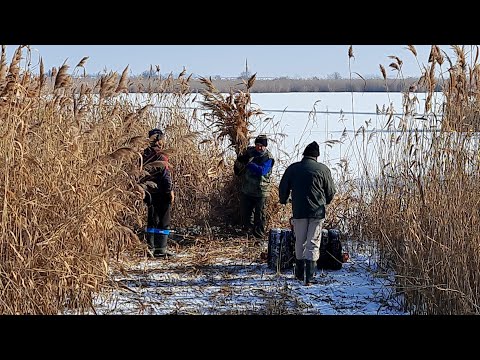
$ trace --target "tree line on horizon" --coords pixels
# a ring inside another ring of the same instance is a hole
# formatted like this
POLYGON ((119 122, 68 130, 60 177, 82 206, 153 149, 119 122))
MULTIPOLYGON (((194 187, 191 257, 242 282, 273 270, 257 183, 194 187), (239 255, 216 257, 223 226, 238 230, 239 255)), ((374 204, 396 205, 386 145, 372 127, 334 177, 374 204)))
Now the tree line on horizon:
MULTIPOLYGON (((407 91, 414 92, 420 92, 425 91, 424 86, 418 86, 419 78, 396 79, 388 78, 375 78, 369 79, 357 78, 353 79, 335 78, 320 79, 322 78, 299 79, 284 77, 272 79, 257 79, 254 86, 249 90, 253 93, 277 93, 300 92, 403 92, 407 91)), ((160 80, 165 80, 164 76, 148 77, 139 76, 130 78, 127 90, 131 93, 155 92, 155 84, 160 80)), ((199 79, 191 77, 187 79, 183 77, 175 78, 170 74, 168 78, 178 85, 171 88, 178 90, 187 86, 190 92, 200 92, 205 89, 205 85, 199 79)), ((228 93, 231 89, 235 89, 243 86, 244 79, 240 78, 230 78, 226 79, 225 78, 210 78, 215 87, 221 92, 228 93)), ((97 77, 92 77, 88 76, 77 79, 81 83, 85 82, 90 84, 98 81, 97 77)), ((443 81, 439 80, 436 85, 435 91, 441 91, 443 81)))
MULTIPOLYGON (((398 79, 321 79, 301 79, 280 78, 276 79, 257 79, 254 86, 251 90, 252 93, 274 93, 297 92, 391 92, 418 91, 422 91, 422 87, 418 87, 418 78, 398 79)), ((235 88, 242 84, 242 80, 212 80, 215 86, 222 92, 229 92, 231 88, 235 88)), ((192 92, 201 91, 203 87, 199 80, 194 79, 190 81, 190 88, 192 92)), ((439 83, 437 91, 442 90, 439 83)))
MULTIPOLYGON (((329 73, 325 78, 315 77, 303 78, 284 76, 275 78, 265 77, 256 77, 255 86, 249 90, 253 93, 277 93, 300 92, 415 92, 426 92, 426 82, 417 77, 402 77, 390 78, 382 71, 383 78, 378 74, 369 74, 364 77, 356 73, 350 78, 345 78, 338 72, 329 73)), ((149 68, 138 75, 132 75, 127 86, 129 93, 139 93, 165 91, 165 89, 156 89, 156 85, 165 80, 171 81, 173 87, 169 90, 182 92, 188 91, 197 93, 206 89, 202 78, 208 78, 219 91, 225 93, 242 86, 248 79, 255 75, 248 68, 236 77, 223 77, 219 75, 203 77, 192 73, 187 76, 185 69, 176 76, 171 72, 167 74, 162 74, 158 65, 149 68)), ((79 73, 72 76, 77 84, 82 83, 91 85, 103 78, 115 75, 100 72, 87 74, 84 70, 83 75, 79 73)), ((443 80, 439 78, 436 82, 435 91, 441 91, 443 80)), ((50 77, 54 76, 57 70, 55 67, 47 71, 46 75, 50 77)))
MULTIPOLYGON (((383 78, 378 75, 369 75, 363 77, 355 73, 354 78, 343 78, 339 72, 334 72, 323 78, 316 77, 304 78, 294 78, 286 76, 275 78, 256 77, 255 86, 249 90, 253 93, 277 93, 300 92, 415 92, 422 92, 426 91, 425 83, 419 78, 415 77, 399 78, 388 78, 385 73, 383 78)), ((165 80, 171 80, 174 85, 170 90, 183 92, 187 89, 192 92, 200 92, 206 89, 201 76, 194 74, 186 75, 185 68, 176 78, 173 73, 161 74, 159 67, 155 69, 151 68, 136 76, 130 76, 128 87, 129 93, 156 92, 155 84, 165 80)), ((242 86, 252 75, 250 71, 245 71, 236 77, 223 77, 219 75, 204 77, 209 79, 220 92, 228 93, 232 90, 242 86)), ((109 74, 85 74, 74 77, 77 83, 85 83, 91 85, 109 74)), ((439 78, 436 84, 435 91, 441 91, 443 80, 439 78)), ((52 76, 56 71, 55 67, 47 72, 47 76, 52 76)))

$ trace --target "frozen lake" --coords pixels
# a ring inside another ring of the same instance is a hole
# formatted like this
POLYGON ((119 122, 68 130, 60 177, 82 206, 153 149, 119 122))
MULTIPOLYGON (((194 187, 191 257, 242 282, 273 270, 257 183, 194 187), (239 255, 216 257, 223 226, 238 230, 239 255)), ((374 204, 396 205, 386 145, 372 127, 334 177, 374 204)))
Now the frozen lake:
MULTIPOLYGON (((391 137, 401 120, 404 109, 402 93, 373 92, 365 93, 342 93, 334 92, 328 93, 321 92, 317 93, 252 93, 252 106, 259 108, 264 112, 264 116, 254 122, 253 134, 265 133, 270 137, 269 149, 277 160, 276 173, 281 174, 290 163, 300 160, 305 146, 312 141, 317 141, 320 146, 320 156, 318 160, 328 165, 334 172, 341 159, 347 160, 353 173, 358 171, 359 166, 366 161, 377 162, 383 138, 385 142, 391 137), (390 125, 387 129, 387 121, 390 125)), ((426 93, 409 94, 409 99, 417 98, 411 111, 415 115, 424 113, 426 93)), ((417 127, 427 129, 428 124, 424 121, 415 119, 420 116, 408 117, 409 128, 417 127)), ((197 114, 201 114, 200 95, 193 101, 184 104, 187 109, 198 108, 197 114)), ((435 94, 434 103, 438 104, 441 100, 441 94, 435 94)), ((131 94, 138 100, 142 98, 140 94, 131 94)), ((155 102, 155 96, 149 102, 155 102)), ((142 106, 146 102, 138 101, 142 106)))
MULTIPOLYGON (((271 134, 278 132, 287 134, 281 146, 290 156, 286 162, 297 161, 301 159, 301 154, 307 144, 316 140, 320 146, 320 154, 319 161, 323 162, 333 168, 343 158, 348 160, 352 169, 358 169, 360 158, 364 156, 366 160, 373 160, 381 146, 381 140, 390 137, 399 123, 403 113, 403 93, 300 93, 252 94, 252 101, 262 109, 268 117, 273 117, 275 121, 264 126, 260 126, 256 131, 271 134), (396 114, 392 118, 387 114, 387 110, 396 114), (355 136, 358 129, 363 126, 365 131, 361 131, 355 136), (387 129, 387 123, 390 118, 391 127, 387 129), (278 122, 276 127, 271 125, 278 122)), ((425 103, 426 94, 417 94, 417 100, 413 112, 417 114, 423 114, 425 103)), ((410 124, 420 128, 423 126, 422 121, 410 119, 410 124)), ((282 158, 281 152, 273 146, 272 150, 277 157, 282 158)))

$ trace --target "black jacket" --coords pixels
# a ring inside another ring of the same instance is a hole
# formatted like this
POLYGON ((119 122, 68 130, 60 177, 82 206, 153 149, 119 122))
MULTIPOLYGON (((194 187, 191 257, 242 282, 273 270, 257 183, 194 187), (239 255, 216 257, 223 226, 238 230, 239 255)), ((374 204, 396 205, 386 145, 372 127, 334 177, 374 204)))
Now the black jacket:
POLYGON ((150 182, 156 184, 153 186, 147 186, 147 192, 151 195, 162 196, 169 197, 173 187, 172 184, 172 180, 170 170, 168 167, 168 159, 167 155, 163 153, 159 147, 155 146, 150 146, 144 150, 143 157, 143 164, 145 169, 149 174, 140 179, 140 183, 145 183, 150 182))
POLYGON ((299 219, 302 218, 316 218, 321 219, 325 218, 325 205, 331 202, 336 192, 330 169, 325 165, 316 161, 315 158, 304 156, 301 161, 291 164, 286 170, 280 182, 279 189, 279 200, 281 204, 286 204, 291 191, 292 202, 293 218, 299 219))

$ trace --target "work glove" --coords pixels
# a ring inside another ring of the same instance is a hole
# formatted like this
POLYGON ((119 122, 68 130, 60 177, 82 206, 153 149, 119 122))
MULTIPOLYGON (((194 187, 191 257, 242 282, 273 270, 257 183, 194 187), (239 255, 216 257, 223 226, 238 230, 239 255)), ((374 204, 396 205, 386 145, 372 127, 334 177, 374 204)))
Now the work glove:
POLYGON ((243 164, 246 164, 247 163, 249 158, 247 154, 243 154, 238 156, 237 161, 243 164))

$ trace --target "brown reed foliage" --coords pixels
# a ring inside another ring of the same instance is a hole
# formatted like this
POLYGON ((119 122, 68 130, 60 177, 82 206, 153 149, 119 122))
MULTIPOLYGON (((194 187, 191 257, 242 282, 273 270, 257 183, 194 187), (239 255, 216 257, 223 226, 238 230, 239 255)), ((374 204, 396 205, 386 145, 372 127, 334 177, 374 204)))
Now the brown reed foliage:
POLYGON ((232 88, 229 94, 225 96, 217 90, 210 79, 200 78, 201 82, 206 85, 207 89, 202 92, 205 100, 200 103, 210 112, 205 115, 206 119, 212 123, 214 129, 214 133, 219 141, 223 141, 226 137, 229 142, 229 146, 233 147, 237 155, 241 153, 248 145, 251 125, 250 121, 254 116, 262 114, 261 110, 251 107, 251 99, 249 90, 253 85, 255 81, 255 74, 247 81, 245 91, 240 90, 234 93, 232 88))
MULTIPOLYGON (((251 97, 250 92, 255 82, 256 76, 255 74, 247 80, 242 80, 243 90, 231 88, 228 94, 223 94, 216 88, 211 79, 201 78, 201 82, 207 87, 201 92, 205 99, 200 103, 208 111, 204 116, 217 142, 225 144, 236 152, 226 160, 220 160, 227 175, 222 186, 222 192, 215 197, 216 201, 212 214, 219 222, 226 224, 237 224, 239 220, 239 197, 240 179, 233 174, 233 162, 236 156, 245 150, 249 144, 250 139, 254 137, 252 129, 254 123, 263 113, 260 109, 251 105, 251 97), (228 161, 228 167, 225 166, 228 161)), ((268 226, 288 226, 286 211, 278 204, 278 185, 273 177, 270 189, 270 195, 267 199, 265 214, 268 226)))
MULTIPOLYGON (((255 114, 249 110, 251 100, 249 91, 251 87, 247 87, 245 91, 234 92, 232 87, 227 97, 216 89, 211 79, 201 78, 200 81, 207 87, 202 93, 205 99, 201 103, 207 111, 205 115, 206 120, 212 128, 216 141, 221 142, 227 141, 228 147, 232 147, 235 151, 235 155, 238 155, 248 146, 250 134, 251 121, 250 116, 255 114)), ((239 203, 239 194, 238 190, 241 186, 239 178, 233 175, 226 178, 223 188, 224 191, 222 195, 217 197, 220 201, 215 205, 214 212, 223 218, 222 223, 238 223, 239 203)), ((253 86, 255 75, 247 82, 253 86)))
MULTIPOLYGON (((419 102, 416 94, 405 92, 404 97, 404 116, 396 119, 392 114, 385 113, 385 130, 392 131, 386 135, 372 134, 379 139, 365 138, 359 140, 370 146, 375 145, 379 163, 368 163, 365 152, 357 154, 366 165, 358 178, 350 180, 356 184, 347 214, 348 229, 352 237, 377 243, 381 254, 381 264, 395 270, 397 291, 404 295, 406 309, 416 314, 480 314, 480 277, 477 272, 480 267, 479 245, 480 241, 480 192, 478 186, 480 165, 479 144, 478 49, 453 46, 456 58, 452 61, 439 47, 433 45, 421 78, 426 90, 425 115, 415 115, 415 108, 419 102), (443 82, 443 95, 439 96, 435 92, 437 80, 443 82), (449 66, 448 70, 442 69, 445 58, 449 66)), ((411 47, 411 52, 416 56, 415 48, 411 47)))
POLYGON ((3 45, 2 46, 0 61, 0 84, 4 82, 6 78, 7 72, 6 52, 6 47, 7 46, 3 45))
POLYGON ((114 113, 111 107, 97 106, 91 95, 83 95, 78 99, 73 97, 67 63, 61 66, 53 83, 45 83, 44 93, 32 93, 27 89, 39 87, 44 82, 43 75, 35 76, 28 71, 21 72, 19 65, 22 55, 22 48, 18 48, 9 67, 6 84, 0 84, 2 99, 0 106, 1 131, 0 140, 0 173, 3 179, 0 185, 1 201, 0 287, 2 294, 0 314, 57 314, 69 309, 81 313, 91 306, 92 294, 102 289, 108 279, 110 262, 131 246, 140 243, 131 229, 133 223, 142 221, 138 215, 143 195, 136 187, 131 174, 138 170, 139 145, 127 143, 133 135, 143 133, 145 125, 140 122, 131 124, 123 120, 133 107, 119 102, 114 113), (81 120, 77 116, 83 113, 81 120))

